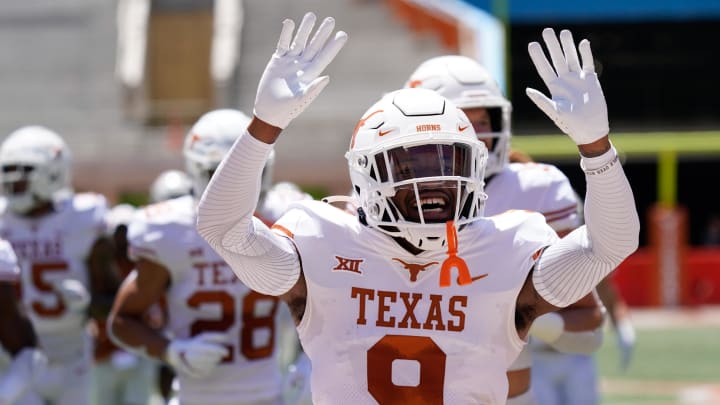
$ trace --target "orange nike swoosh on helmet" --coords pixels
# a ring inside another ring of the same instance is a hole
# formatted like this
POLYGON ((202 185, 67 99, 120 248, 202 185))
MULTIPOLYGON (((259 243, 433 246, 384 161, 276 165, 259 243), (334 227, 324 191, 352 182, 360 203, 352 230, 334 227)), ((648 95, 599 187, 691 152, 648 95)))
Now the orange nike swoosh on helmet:
POLYGON ((464 126, 462 127, 458 126, 458 130, 461 132, 467 129, 470 126, 464 126))
POLYGON ((391 130, 383 131, 379 131, 378 134, 379 136, 383 136, 393 131, 393 129, 389 129, 391 130))

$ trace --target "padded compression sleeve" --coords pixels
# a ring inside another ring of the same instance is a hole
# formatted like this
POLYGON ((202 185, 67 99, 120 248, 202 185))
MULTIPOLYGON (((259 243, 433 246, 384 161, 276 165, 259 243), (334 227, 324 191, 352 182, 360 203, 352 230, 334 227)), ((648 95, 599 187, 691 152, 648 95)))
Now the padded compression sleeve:
POLYGON ((581 166, 586 172, 587 191, 585 201, 585 225, 577 229, 546 249, 536 265, 533 275, 533 283, 539 294, 547 301, 556 307, 565 307, 579 300, 587 294, 628 256, 636 250, 638 245, 639 221, 632 191, 618 158, 616 150, 613 146, 607 153, 594 158, 582 158, 581 166))
POLYGON ((218 253, 223 257, 243 283, 252 289, 267 295, 280 295, 288 291, 298 280, 300 273, 300 260, 291 241, 274 233, 261 221, 253 217, 260 191, 260 182, 263 166, 273 146, 261 142, 246 132, 239 137, 214 174, 201 199, 198 209, 198 231, 218 253))

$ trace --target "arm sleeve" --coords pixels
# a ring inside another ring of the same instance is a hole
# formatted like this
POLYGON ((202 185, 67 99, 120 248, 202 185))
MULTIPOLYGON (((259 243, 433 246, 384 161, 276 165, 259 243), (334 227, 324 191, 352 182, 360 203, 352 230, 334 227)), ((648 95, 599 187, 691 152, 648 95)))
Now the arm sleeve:
POLYGON ((261 173, 272 146, 255 139, 246 131, 239 137, 214 174, 202 197, 198 209, 198 231, 217 252, 222 256, 242 282, 252 289, 268 295, 280 295, 288 291, 297 281, 300 275, 300 259, 291 241, 274 233, 264 224, 253 216, 259 196, 261 173))
POLYGON ((585 225, 575 230, 546 249, 537 263, 533 276, 533 283, 540 296, 554 306, 565 307, 575 302, 590 292, 598 283, 618 266, 623 260, 637 249, 639 236, 639 220, 632 191, 618 158, 616 150, 613 146, 608 152, 596 158, 582 158, 581 166, 586 172, 587 192, 585 202, 585 225))

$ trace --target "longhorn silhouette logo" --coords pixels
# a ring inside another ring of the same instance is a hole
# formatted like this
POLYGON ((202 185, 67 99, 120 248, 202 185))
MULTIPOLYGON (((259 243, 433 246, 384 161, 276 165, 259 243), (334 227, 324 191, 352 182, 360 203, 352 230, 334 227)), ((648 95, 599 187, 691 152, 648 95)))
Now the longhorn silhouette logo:
POLYGON ((425 270, 432 265, 439 264, 439 262, 432 262, 425 264, 408 263, 400 259, 396 258, 392 258, 392 260, 396 261, 402 264, 404 268, 408 270, 410 274, 410 282, 416 282, 418 276, 420 272, 425 270))

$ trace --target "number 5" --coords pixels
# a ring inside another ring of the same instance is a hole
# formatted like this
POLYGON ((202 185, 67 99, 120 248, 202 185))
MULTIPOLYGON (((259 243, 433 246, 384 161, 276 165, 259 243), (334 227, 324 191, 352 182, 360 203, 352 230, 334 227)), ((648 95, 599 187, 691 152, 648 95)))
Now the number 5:
POLYGON ((68 270, 67 263, 61 262, 56 262, 52 263, 33 263, 31 267, 32 283, 38 291, 53 294, 56 298, 56 303, 48 306, 40 301, 33 301, 31 307, 36 314, 46 317, 59 317, 65 312, 65 305, 62 300, 60 295, 54 290, 52 284, 49 283, 45 276, 49 273, 56 272, 64 272, 68 270))

